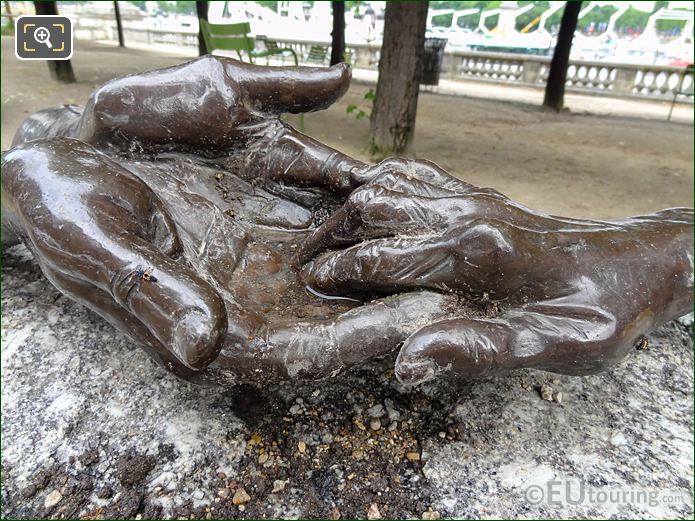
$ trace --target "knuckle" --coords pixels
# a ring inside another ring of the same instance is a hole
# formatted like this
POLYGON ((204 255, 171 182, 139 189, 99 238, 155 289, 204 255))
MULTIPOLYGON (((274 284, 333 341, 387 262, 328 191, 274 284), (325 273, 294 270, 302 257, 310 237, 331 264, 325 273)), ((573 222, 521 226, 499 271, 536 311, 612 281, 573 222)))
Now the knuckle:
POLYGON ((476 253, 489 258, 489 262, 499 262, 509 258, 514 255, 516 251, 512 235, 505 224, 486 219, 476 219, 467 229, 460 239, 461 243, 457 246, 465 246, 470 251, 472 247, 476 253))
POLYGON ((360 211, 375 198, 380 190, 373 186, 365 185, 353 191, 347 200, 346 204, 348 211, 360 211))

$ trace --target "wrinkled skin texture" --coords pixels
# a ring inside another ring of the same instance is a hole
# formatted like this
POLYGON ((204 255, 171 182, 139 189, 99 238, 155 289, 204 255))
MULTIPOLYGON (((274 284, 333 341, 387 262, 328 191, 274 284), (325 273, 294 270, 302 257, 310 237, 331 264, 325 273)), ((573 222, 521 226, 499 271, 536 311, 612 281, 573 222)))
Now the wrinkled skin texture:
POLYGON ((388 353, 425 323, 448 314, 453 298, 433 292, 421 292, 363 301, 320 298, 306 291, 291 263, 295 250, 329 208, 337 208, 360 181, 352 178, 368 167, 294 131, 279 120, 280 113, 323 109, 341 96, 349 85, 349 71, 345 65, 329 69, 258 68, 231 60, 206 57, 180 66, 115 80, 96 90, 84 109, 74 106, 49 109, 30 116, 16 133, 13 148, 2 158, 3 243, 23 241, 34 254, 47 278, 65 294, 91 308, 146 348, 152 357, 173 373, 193 381, 228 384, 244 381, 260 383, 276 378, 321 378, 372 357, 388 353), (142 281, 138 269, 152 275, 157 281, 142 281))
POLYGON ((348 201, 304 242, 298 255, 308 284, 326 293, 399 292, 428 289, 459 293, 499 303, 500 313, 493 319, 465 317, 448 318, 425 327, 406 340, 395 365, 399 379, 413 383, 425 381, 444 371, 470 377, 529 366, 564 374, 592 374, 621 361, 645 332, 693 309, 693 210, 678 208, 616 222, 577 220, 540 214, 514 202, 494 190, 478 188, 453 178, 431 163, 394 160, 378 165, 379 174, 349 196, 348 201))
POLYGON ((264 382, 274 378, 321 378, 372 357, 391 352, 405 341, 395 368, 401 380, 419 384, 443 372, 472 377, 520 367, 537 367, 561 373, 586 374, 605 369, 625 356, 641 334, 692 309, 692 210, 678 209, 616 223, 569 220, 535 213, 492 191, 458 181, 428 162, 388 160, 370 168, 297 132, 278 120, 281 113, 324 109, 345 92, 350 78, 348 69, 259 68, 223 58, 204 57, 188 64, 114 80, 96 91, 84 109, 73 106, 46 110, 29 117, 17 132, 13 149, 2 157, 3 243, 24 242, 36 257, 44 273, 63 293, 91 308, 145 347, 155 359, 177 375, 200 383, 264 382), (495 301, 492 317, 480 311, 495 301), (157 280, 142 280, 143 269, 157 280))

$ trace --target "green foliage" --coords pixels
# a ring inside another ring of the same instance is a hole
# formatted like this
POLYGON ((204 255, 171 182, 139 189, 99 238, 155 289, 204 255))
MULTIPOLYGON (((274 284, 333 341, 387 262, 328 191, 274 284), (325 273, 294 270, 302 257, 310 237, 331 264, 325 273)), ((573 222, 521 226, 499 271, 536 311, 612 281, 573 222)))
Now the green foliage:
MULTIPOLYGON (((196 16, 196 10, 195 1, 179 1, 171 2, 163 0, 159 0, 156 2, 160 11, 170 14, 192 15, 196 16)), ((129 2, 142 10, 146 10, 146 1, 132 0, 129 2)))
MULTIPOLYGON (((371 114, 371 107, 363 109, 354 104, 350 104, 346 109, 346 113, 355 115, 355 119, 359 120, 364 118, 371 114), (368 115, 367 110, 370 110, 368 115)), ((369 89, 369 91, 364 95, 363 99, 373 105, 374 100, 376 99, 376 95, 374 89, 369 89)))
MULTIPOLYGON (((616 26, 621 27, 627 27, 644 28, 650 15, 663 7, 668 7, 668 0, 656 1, 652 13, 646 13, 633 8, 628 9, 618 20, 616 26)), ((502 2, 496 0, 488 1, 439 1, 431 0, 429 9, 454 9, 459 10, 477 8, 484 11, 499 8, 502 2)), ((516 21, 516 29, 520 31, 550 7, 549 1, 518 0, 519 8, 533 3, 533 8, 519 16, 516 21)), ((592 23, 606 22, 618 9, 613 6, 603 6, 593 8, 586 16, 579 21, 579 29, 584 30, 592 23)), ((657 22, 657 30, 667 30, 677 27, 682 27, 684 22, 676 20, 663 20, 657 22)), ((546 29, 560 24, 563 10, 559 9, 549 19, 546 23, 546 29)), ((464 18, 460 21, 468 28, 476 28, 479 22, 479 16, 473 15, 464 18)), ((440 26, 447 26, 451 24, 452 15, 443 15, 433 20, 433 25, 440 26)), ((492 29, 496 23, 497 16, 492 16, 486 22, 486 26, 492 29)), ((528 30, 535 31, 535 25, 528 30)), ((583 8, 589 3, 585 2, 583 8)))
POLYGON ((275 12, 277 12, 278 7, 278 3, 277 1, 269 0, 258 0, 254 3, 258 4, 275 12))

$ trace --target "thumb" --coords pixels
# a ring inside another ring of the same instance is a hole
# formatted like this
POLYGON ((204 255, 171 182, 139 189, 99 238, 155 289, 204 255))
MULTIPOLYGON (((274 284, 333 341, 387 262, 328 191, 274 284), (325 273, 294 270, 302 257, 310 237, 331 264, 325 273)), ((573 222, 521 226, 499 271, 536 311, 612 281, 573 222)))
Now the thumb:
POLYGON ((342 97, 350 86, 351 70, 347 64, 341 63, 331 67, 264 67, 228 60, 225 67, 227 74, 241 85, 252 107, 259 111, 272 114, 309 112, 325 109, 342 97))
MULTIPOLYGON (((155 338, 189 369, 204 369, 218 354, 227 328, 227 317, 224 304, 218 293, 191 268, 179 260, 181 248, 175 225, 158 197, 140 179, 88 145, 75 140, 33 141, 13 149, 3 166, 3 190, 7 189, 14 209, 21 218, 28 244, 43 267, 90 284, 103 291, 144 325, 155 338)), ((95 296, 85 293, 79 299, 88 306, 95 296)))

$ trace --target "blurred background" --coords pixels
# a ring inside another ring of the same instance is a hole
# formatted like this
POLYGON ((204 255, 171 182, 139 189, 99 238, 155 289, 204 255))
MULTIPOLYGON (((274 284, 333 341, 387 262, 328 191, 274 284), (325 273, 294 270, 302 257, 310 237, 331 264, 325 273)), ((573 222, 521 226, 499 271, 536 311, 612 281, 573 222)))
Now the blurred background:
MULTIPOLYGON (((380 130, 393 128, 395 123, 376 117, 385 103, 405 103, 399 86, 408 81, 405 63, 382 64, 387 2, 236 1, 2 2, 2 147, 8 149, 17 126, 30 112, 65 103, 85 104, 92 90, 111 78, 180 63, 207 51, 263 65, 305 65, 322 67, 336 61, 334 7, 340 7, 344 38, 337 60, 352 64, 353 84, 346 96, 328 111, 285 119, 311 136, 367 162, 391 154, 427 158, 470 182, 493 187, 538 210, 577 217, 614 218, 650 212, 666 207, 693 206, 693 1, 580 2, 520 1, 421 1, 420 25, 424 31, 424 70, 418 73, 419 88, 409 91, 418 109, 398 124, 408 128, 407 148, 382 146, 381 154, 374 154, 380 130), (59 14, 71 16, 75 30, 75 51, 65 83, 57 81, 53 63, 20 61, 14 58, 13 19, 53 4, 59 14), (567 54, 559 102, 548 103, 550 73, 566 5, 575 8, 576 27, 565 41, 567 54), (198 19, 208 18, 207 47, 198 19), (242 49, 228 44, 243 41, 242 49)), ((391 45, 412 45, 412 26, 392 30, 391 45)))
MULTIPOLYGON (((571 59, 641 65, 683 66, 693 62, 693 1, 591 1, 583 3, 572 48, 571 59)), ((472 51, 515 53, 545 56, 552 55, 565 1, 430 1, 427 23, 427 35, 447 38, 446 53, 468 53, 472 51)), ((299 54, 305 59, 309 58, 307 44, 330 45, 332 21, 331 2, 297 1, 210 1, 207 18, 212 23, 250 22, 252 35, 266 37, 304 51, 299 54)), ((118 1, 125 36, 129 44, 169 45, 197 47, 198 20, 195 1, 118 1)), ((353 54, 364 46, 379 47, 383 33, 385 1, 345 1, 345 41, 353 54)), ((114 2, 102 1, 58 1, 60 14, 79 17, 77 38, 117 41, 114 2)), ((3 34, 12 31, 11 14, 33 14, 33 2, 4 1, 3 34)))

